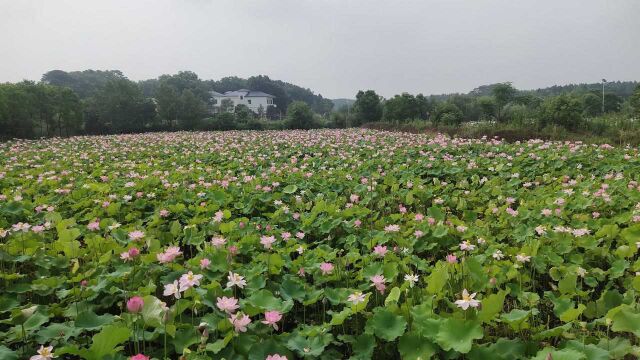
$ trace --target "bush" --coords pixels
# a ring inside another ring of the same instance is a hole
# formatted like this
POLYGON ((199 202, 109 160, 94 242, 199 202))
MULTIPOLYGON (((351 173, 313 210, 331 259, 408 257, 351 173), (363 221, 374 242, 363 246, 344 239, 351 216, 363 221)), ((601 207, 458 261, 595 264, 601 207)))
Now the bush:
POLYGON ((314 127, 314 115, 310 107, 305 103, 301 101, 294 101, 288 106, 287 113, 287 126, 291 129, 310 129, 314 127))
POLYGON ((545 100, 542 106, 538 120, 541 128, 543 128, 549 125, 558 125, 570 130, 574 130, 580 127, 582 120, 582 105, 579 100, 569 95, 564 94, 559 96, 545 100))
POLYGON ((434 121, 436 124, 453 125, 458 125, 462 122, 463 118, 463 113, 458 106, 452 103, 448 102, 445 102, 437 104, 435 112, 434 121))

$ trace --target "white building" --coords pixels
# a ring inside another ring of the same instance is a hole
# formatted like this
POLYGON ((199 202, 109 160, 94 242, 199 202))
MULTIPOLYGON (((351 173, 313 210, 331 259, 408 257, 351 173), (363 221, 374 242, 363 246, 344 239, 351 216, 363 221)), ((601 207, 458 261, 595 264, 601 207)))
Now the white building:
POLYGON ((275 106, 274 101, 273 103, 274 96, 260 91, 255 91, 244 89, 233 91, 228 91, 223 94, 214 91, 210 91, 212 98, 211 105, 212 103, 212 112, 217 113, 221 111, 221 104, 224 99, 232 100, 233 106, 228 109, 228 111, 233 112, 236 106, 241 104, 246 106, 256 114, 260 113, 265 114, 268 106, 275 106))

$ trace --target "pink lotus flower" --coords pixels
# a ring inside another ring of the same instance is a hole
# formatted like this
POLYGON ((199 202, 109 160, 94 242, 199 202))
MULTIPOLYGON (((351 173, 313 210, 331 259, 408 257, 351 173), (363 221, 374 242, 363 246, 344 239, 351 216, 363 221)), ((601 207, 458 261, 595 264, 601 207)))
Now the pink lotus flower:
POLYGON ((424 215, 420 213, 416 214, 415 215, 414 220, 417 221, 423 221, 424 217, 424 215))
POLYGON ((273 355, 268 355, 265 360, 288 360, 286 356, 277 354, 271 354, 273 355))
POLYGON ((129 360, 149 360, 150 358, 149 356, 145 356, 145 355, 139 353, 139 354, 132 356, 131 356, 129 360))
POLYGON ((387 232, 399 232, 400 230, 400 226, 396 224, 391 224, 393 225, 389 225, 385 226, 384 230, 387 232))
POLYGON ((127 308, 129 312, 134 313, 138 313, 143 310, 142 309, 144 305, 144 302, 142 298, 138 296, 134 296, 127 301, 127 308))
POLYGON ((219 297, 218 296, 216 305, 220 310, 230 314, 234 313, 239 307, 238 305, 238 301, 235 297, 228 298, 224 296, 223 297, 219 297))
POLYGON ((448 254, 446 257, 446 261, 451 264, 453 264, 457 263, 457 257, 453 254, 448 254))
POLYGON ((181 293, 179 289, 179 284, 177 280, 176 279, 173 283, 169 283, 164 286, 164 290, 163 295, 166 296, 173 296, 177 299, 181 299, 181 293))
POLYGON ((226 242, 226 241, 227 240, 222 237, 218 236, 211 238, 211 243, 215 248, 219 248, 223 246, 226 242))
POLYGON ((128 236, 130 240, 135 241, 139 240, 143 238, 145 234, 141 231, 139 230, 134 230, 136 231, 129 232, 128 236))
POLYGON ((266 249, 271 249, 272 247, 272 245, 276 240, 274 236, 262 236, 260 242, 264 247, 266 249))
POLYGON ((320 265, 320 269, 322 273, 322 275, 326 275, 331 274, 334 268, 334 265, 330 263, 326 262, 324 262, 320 265))
POLYGON ((186 274, 184 274, 180 277, 179 281, 180 287, 180 292, 185 291, 192 287, 201 285, 200 284, 200 279, 202 279, 203 275, 197 274, 197 275, 192 273, 194 272, 190 271, 186 274))
POLYGON ((87 225, 87 228, 92 231, 96 231, 100 229, 100 226, 99 221, 93 221, 87 225))
POLYGON ((251 324, 251 319, 245 314, 232 314, 229 320, 234 327, 236 332, 246 332, 247 330, 247 326, 250 322, 251 324))
POLYGON ((200 268, 204 270, 204 269, 208 269, 210 266, 211 262, 208 258, 204 258, 200 260, 199 265, 200 263, 200 268))
POLYGON ((240 275, 229 271, 228 280, 226 287, 229 288, 236 286, 240 288, 245 288, 243 287, 247 285, 246 281, 243 276, 240 275))
POLYGON ((362 223, 361 220, 358 219, 354 221, 354 226, 358 228, 360 227, 362 223))
POLYGON ((159 213, 160 217, 164 218, 169 216, 170 212, 168 210, 164 209, 161 209, 159 213))
POLYGON ((358 291, 357 291, 354 293, 349 295, 347 299, 349 301, 356 305, 365 301, 366 295, 358 291))
POLYGON ((384 293, 386 287, 384 283, 386 280, 383 275, 375 275, 370 278, 371 282, 372 282, 372 286, 375 286, 377 290, 381 293, 384 293))
POLYGON ((224 212, 220 210, 216 212, 214 218, 213 216, 213 221, 218 223, 222 221, 223 220, 224 212))
POLYGON ((125 262, 131 261, 132 259, 129 252, 127 251, 120 254, 120 259, 124 261, 125 262))
POLYGON ((388 251, 386 246, 378 245, 374 247, 374 251, 373 251, 377 256, 384 257, 388 251))
POLYGON ((475 245, 471 244, 468 240, 466 240, 459 244, 459 248, 464 251, 471 251, 475 249, 475 245))
POLYGON ((276 330, 278 330, 278 327, 277 322, 278 322, 282 319, 282 315, 280 312, 276 311, 269 311, 265 312, 265 320, 261 323, 272 326, 276 330))
POLYGON ((171 262, 177 257, 181 255, 182 253, 179 247, 175 246, 170 246, 162 253, 160 253, 156 255, 157 259, 160 263, 167 263, 171 262))

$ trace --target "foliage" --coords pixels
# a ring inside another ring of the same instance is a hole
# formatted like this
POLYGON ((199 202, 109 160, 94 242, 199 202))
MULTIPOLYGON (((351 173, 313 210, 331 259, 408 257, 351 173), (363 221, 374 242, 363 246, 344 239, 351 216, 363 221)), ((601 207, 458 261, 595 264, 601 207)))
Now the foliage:
POLYGON ((463 120, 463 114, 458 106, 451 102, 443 102, 436 105, 434 117, 434 123, 438 124, 449 125, 459 125, 463 120))
POLYGON ((579 127, 582 121, 582 110, 580 101, 574 97, 567 95, 560 95, 560 96, 548 99, 543 103, 539 118, 540 127, 544 127, 548 125, 557 125, 562 126, 568 129, 575 129, 579 127))
POLYGON ((354 120, 352 125, 357 126, 367 122, 373 122, 381 120, 383 111, 381 100, 381 97, 372 90, 361 91, 356 94, 356 100, 353 104, 354 120))
POLYGON ((420 94, 416 96, 407 93, 403 93, 385 101, 384 106, 384 116, 385 121, 406 121, 414 119, 427 119, 432 109, 432 105, 427 98, 420 94))
POLYGON ((309 129, 314 127, 313 113, 310 107, 305 103, 301 101, 295 101, 288 106, 287 113, 287 124, 290 129, 309 129))
MULTIPOLYGON (((486 140, 356 129, 345 130, 190 132, 20 140, 0 144, 0 271, 0 359, 29 359, 42 346, 52 346, 57 358, 125 359, 140 352, 155 359, 263 359, 278 353, 288 358, 417 359, 437 358, 459 359, 574 358, 578 359, 637 358, 640 314, 637 304, 640 230, 640 156, 636 148, 534 140, 511 144, 492 138, 486 140)), ((310 110, 294 104, 306 117, 310 110)))

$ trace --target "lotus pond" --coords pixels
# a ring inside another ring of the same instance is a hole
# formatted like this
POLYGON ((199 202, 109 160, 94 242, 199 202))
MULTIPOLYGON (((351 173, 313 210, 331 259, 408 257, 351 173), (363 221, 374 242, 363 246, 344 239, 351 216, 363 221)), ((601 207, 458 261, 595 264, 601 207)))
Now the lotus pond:
POLYGON ((537 141, 509 144, 493 139, 472 140, 364 130, 322 130, 318 131, 167 133, 6 142, 0 147, 0 359, 206 359, 583 359, 637 358, 640 354, 640 260, 640 157, 638 148, 537 141))

